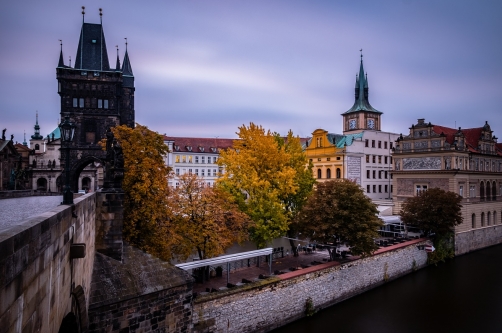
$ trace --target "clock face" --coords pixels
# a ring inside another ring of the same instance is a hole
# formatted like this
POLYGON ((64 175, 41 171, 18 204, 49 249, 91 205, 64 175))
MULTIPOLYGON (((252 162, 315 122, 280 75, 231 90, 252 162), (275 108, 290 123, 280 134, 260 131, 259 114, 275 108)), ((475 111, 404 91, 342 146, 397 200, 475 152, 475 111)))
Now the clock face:
POLYGON ((354 119, 350 120, 349 121, 349 129, 355 129, 356 127, 356 120, 354 119))
POLYGON ((375 123, 374 119, 368 119, 367 123, 367 127, 370 129, 374 129, 375 127, 375 123))

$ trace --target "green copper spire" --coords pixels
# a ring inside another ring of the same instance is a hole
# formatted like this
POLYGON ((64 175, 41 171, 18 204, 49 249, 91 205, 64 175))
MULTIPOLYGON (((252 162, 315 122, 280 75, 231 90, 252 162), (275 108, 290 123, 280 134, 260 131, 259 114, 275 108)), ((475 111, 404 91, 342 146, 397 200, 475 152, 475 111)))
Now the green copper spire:
POLYGON ((353 106, 347 111, 342 114, 346 114, 355 112, 364 111, 373 112, 381 114, 381 112, 375 109, 370 105, 368 97, 368 84, 367 73, 365 76, 363 64, 363 58, 362 60, 363 55, 361 53, 360 68, 359 73, 356 77, 355 94, 355 102, 353 106))

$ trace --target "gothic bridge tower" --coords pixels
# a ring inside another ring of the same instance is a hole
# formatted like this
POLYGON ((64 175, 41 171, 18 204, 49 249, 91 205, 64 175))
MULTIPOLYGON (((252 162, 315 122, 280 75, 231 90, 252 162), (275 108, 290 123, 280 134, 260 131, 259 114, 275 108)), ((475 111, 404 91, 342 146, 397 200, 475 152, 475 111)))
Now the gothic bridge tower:
MULTIPOLYGON (((121 68, 117 47, 117 58, 115 68, 110 68, 102 21, 102 13, 100 8, 100 24, 84 22, 84 10, 81 32, 74 64, 65 65, 61 46, 59 61, 56 69, 58 84, 58 93, 60 97, 61 119, 68 115, 77 125, 71 151, 71 167, 72 191, 76 190, 76 180, 83 168, 93 162, 98 162, 105 166, 106 153, 98 143, 106 134, 107 130, 111 127, 125 124, 130 127, 134 127, 135 121, 134 98, 134 77, 127 49, 127 38, 125 54, 121 68)), ((64 162, 64 149, 61 157, 64 162)))

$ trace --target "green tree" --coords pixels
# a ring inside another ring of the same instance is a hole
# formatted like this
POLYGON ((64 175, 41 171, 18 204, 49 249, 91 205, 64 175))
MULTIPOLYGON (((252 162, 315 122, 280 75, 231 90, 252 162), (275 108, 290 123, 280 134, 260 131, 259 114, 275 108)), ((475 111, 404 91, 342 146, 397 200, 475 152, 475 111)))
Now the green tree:
MULTIPOLYGON (((377 249, 374 239, 379 236, 378 231, 384 223, 377 217, 378 211, 376 207, 364 193, 360 186, 348 180, 335 180, 318 183, 315 190, 301 210, 295 220, 296 229, 304 236, 321 244, 328 244, 349 243, 352 254, 369 255, 377 249)), ((334 259, 334 250, 330 248, 330 256, 334 259)))
POLYGON ((426 236, 430 236, 434 234, 441 236, 452 232, 454 227, 462 223, 463 219, 461 212, 462 204, 461 206, 462 197, 454 192, 445 191, 439 188, 430 188, 419 195, 409 198, 404 202, 400 213, 402 222, 407 225, 416 227, 422 230, 426 236))
POLYGON ((454 227, 462 223, 463 219, 461 212, 462 204, 461 206, 462 197, 454 192, 445 191, 439 188, 431 188, 426 191, 422 192, 417 196, 409 198, 405 201, 400 212, 402 222, 406 225, 419 228, 427 236, 433 236, 433 242, 436 250, 429 254, 429 263, 436 264, 454 256, 453 231, 454 227))
POLYGON ((177 241, 173 246, 173 254, 180 259, 185 260, 196 251, 200 259, 210 258, 222 254, 235 243, 240 243, 248 239, 248 229, 252 222, 247 215, 241 212, 228 193, 216 188, 206 187, 204 181, 195 175, 185 174, 179 178, 179 187, 171 191, 169 197, 172 228, 177 237, 177 241))
POLYGON ((260 126, 250 123, 249 127, 241 126, 238 133, 240 140, 234 141, 233 149, 229 149, 220 153, 218 164, 225 168, 225 172, 219 180, 218 185, 231 194, 235 199, 241 210, 247 214, 254 221, 254 225, 250 229, 252 239, 259 248, 264 247, 274 239, 283 235, 287 232, 290 220, 290 213, 284 199, 298 191, 298 185, 295 180, 296 171, 291 165, 291 157, 284 145, 280 145, 271 131, 266 131, 260 126))
POLYGON ((124 159, 124 172, 123 189, 125 194, 124 203, 124 219, 123 234, 126 241, 147 252, 166 260, 171 259, 171 243, 174 239, 169 223, 167 206, 168 184, 167 178, 171 169, 164 164, 164 157, 168 152, 168 148, 163 141, 163 136, 150 130, 144 126, 137 124, 134 129, 123 125, 112 128, 112 132, 122 148, 124 159))

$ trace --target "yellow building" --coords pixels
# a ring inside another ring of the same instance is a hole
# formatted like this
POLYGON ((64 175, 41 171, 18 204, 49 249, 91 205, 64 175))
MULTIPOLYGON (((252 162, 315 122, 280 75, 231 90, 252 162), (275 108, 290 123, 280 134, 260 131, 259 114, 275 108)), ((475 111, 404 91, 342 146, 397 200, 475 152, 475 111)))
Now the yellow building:
POLYGON ((312 134, 312 138, 306 143, 305 152, 308 158, 312 163, 314 167, 313 168, 314 178, 321 182, 331 179, 343 178, 344 172, 343 168, 344 164, 344 149, 336 146, 334 138, 335 135, 329 133, 325 130, 321 129, 317 129, 312 134))

